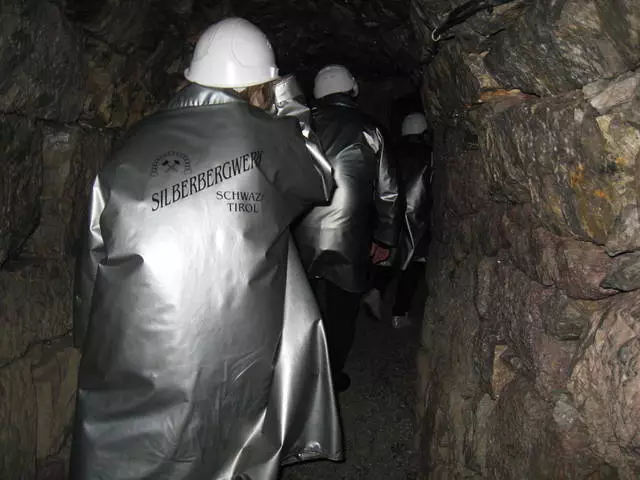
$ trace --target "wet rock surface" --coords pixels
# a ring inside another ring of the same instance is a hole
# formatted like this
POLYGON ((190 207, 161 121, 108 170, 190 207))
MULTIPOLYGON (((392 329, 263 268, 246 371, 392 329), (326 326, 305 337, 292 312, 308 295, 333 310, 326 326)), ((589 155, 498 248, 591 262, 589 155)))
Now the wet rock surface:
POLYGON ((0 301, 0 313, 3 319, 3 334, 0 340, 0 365, 6 364, 23 355, 31 345, 64 335, 69 332, 71 325, 72 294, 71 289, 73 265, 72 261, 61 261, 21 262, 12 262, 4 271, 0 271, 0 289, 3 293, 3 297, 0 301))
POLYGON ((40 211, 38 200, 42 186, 42 162, 39 147, 39 133, 33 120, 10 115, 0 117, 0 147, 3 153, 2 160, 3 174, 0 181, 0 265, 11 254, 15 253, 36 227, 39 221, 40 211))
MULTIPOLYGON (((638 197, 637 164, 640 148, 637 108, 640 97, 635 46, 640 35, 639 2, 564 1, 558 2, 514 2, 507 11, 487 13, 459 27, 424 72, 423 102, 436 128, 433 223, 435 230, 426 276, 431 294, 427 302, 418 366, 420 374, 418 401, 422 478, 565 479, 607 478, 636 479, 640 473, 635 433, 640 425, 635 406, 640 389, 635 381, 638 277, 638 197)), ((441 2, 424 0, 425 8, 441 9, 441 2)))
POLYGON ((640 473, 640 460, 637 455, 638 448, 637 427, 640 421, 640 381, 638 377, 640 354, 639 326, 638 319, 640 315, 640 291, 617 296, 611 304, 609 309, 594 323, 590 332, 584 339, 567 388, 573 397, 581 418, 592 436, 592 445, 596 453, 619 471, 620 478, 637 478, 640 473))
POLYGON ((46 478, 47 470, 50 474, 55 470, 58 475, 49 478, 66 479, 66 456, 70 432, 69 427, 75 407, 75 393, 79 355, 68 336, 33 346, 19 358, 0 368, 0 396, 3 400, 0 404, 0 452, 0 478, 27 480, 35 478, 46 478))
POLYGON ((181 71, 188 42, 174 40, 180 31, 180 15, 168 15, 161 28, 148 21, 147 11, 151 2, 83 2, 82 9, 74 2, 12 0, 2 3, 0 21, 0 151, 0 316, 0 479, 65 479, 66 475, 71 420, 74 412, 78 353, 70 343, 74 256, 80 245, 80 232, 85 222, 88 193, 94 177, 123 129, 158 107, 176 87, 175 73, 181 71), (164 28, 175 23, 172 35, 164 28))

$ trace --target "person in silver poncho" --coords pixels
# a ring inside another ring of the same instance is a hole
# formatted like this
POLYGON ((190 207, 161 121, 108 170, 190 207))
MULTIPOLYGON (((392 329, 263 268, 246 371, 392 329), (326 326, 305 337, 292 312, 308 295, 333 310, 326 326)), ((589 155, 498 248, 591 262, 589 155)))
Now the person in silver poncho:
POLYGON ((365 298, 364 305, 375 318, 380 319, 381 315, 380 309, 382 298, 395 277, 399 277, 392 308, 392 325, 397 328, 411 325, 412 321, 409 317, 409 312, 414 295, 422 277, 424 277, 430 237, 431 193, 431 179, 433 170, 432 157, 431 134, 424 114, 416 111, 404 117, 401 128, 401 138, 393 152, 399 172, 399 182, 404 202, 404 212, 398 245, 389 258, 377 266, 374 274, 373 289, 365 298))
POLYGON ((271 46, 262 31, 243 19, 229 18, 211 27, 200 37, 186 79, 190 82, 164 109, 137 124, 95 179, 90 205, 90 219, 76 287, 74 329, 76 343, 82 351, 71 463, 72 480, 276 480, 281 465, 315 458, 342 459, 341 435, 331 381, 323 324, 290 235, 289 224, 314 203, 328 201, 333 190, 332 169, 318 149, 308 125, 301 123, 307 114, 293 77, 279 78, 271 46))
POLYGON ((336 389, 342 391, 349 387, 350 379, 343 370, 355 336, 355 325, 362 294, 368 290, 371 264, 385 259, 389 254, 389 248, 395 246, 400 225, 401 207, 398 197, 395 171, 386 154, 384 141, 381 132, 367 116, 358 109, 355 99, 358 93, 358 85, 352 74, 343 65, 329 65, 317 73, 313 92, 318 104, 312 111, 315 131, 335 171, 336 191, 329 205, 315 207, 294 230, 295 238, 317 299, 326 326, 331 366, 336 389))

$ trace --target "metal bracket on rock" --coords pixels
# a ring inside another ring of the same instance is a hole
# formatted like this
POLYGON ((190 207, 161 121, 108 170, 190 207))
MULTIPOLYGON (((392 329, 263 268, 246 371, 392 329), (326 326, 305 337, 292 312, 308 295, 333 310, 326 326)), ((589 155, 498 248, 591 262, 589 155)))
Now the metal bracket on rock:
POLYGON ((446 20, 432 31, 431 38, 434 42, 438 42, 442 38, 441 34, 453 27, 465 21, 472 16, 481 11, 486 10, 491 10, 496 6, 512 2, 513 0, 469 0, 454 9, 447 15, 446 20))

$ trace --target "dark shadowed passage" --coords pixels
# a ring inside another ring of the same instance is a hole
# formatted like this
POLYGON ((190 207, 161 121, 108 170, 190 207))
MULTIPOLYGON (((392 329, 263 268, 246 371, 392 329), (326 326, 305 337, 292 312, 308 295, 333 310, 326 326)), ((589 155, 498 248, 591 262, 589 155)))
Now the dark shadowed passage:
POLYGON ((339 396, 344 432, 346 461, 342 463, 322 462, 312 462, 285 468, 281 480, 345 480, 349 479, 386 480, 413 480, 417 478, 417 457, 414 442, 415 423, 414 416, 416 381, 416 352, 419 342, 419 321, 424 301, 424 293, 421 287, 414 299, 411 315, 416 320, 410 328, 393 329, 389 318, 390 308, 388 294, 384 307, 385 318, 381 321, 374 321, 363 309, 359 315, 357 337, 346 370, 352 378, 352 387, 339 396))

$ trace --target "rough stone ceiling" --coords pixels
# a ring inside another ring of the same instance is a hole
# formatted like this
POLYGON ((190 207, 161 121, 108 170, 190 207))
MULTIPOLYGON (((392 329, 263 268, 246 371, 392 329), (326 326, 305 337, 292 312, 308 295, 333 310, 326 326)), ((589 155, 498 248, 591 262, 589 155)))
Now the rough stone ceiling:
POLYGON ((257 24, 267 33, 275 47, 282 70, 287 71, 313 70, 332 62, 344 63, 361 75, 369 77, 398 75, 411 73, 417 65, 415 51, 411 46, 416 44, 410 19, 411 1, 405 0, 155 0, 148 1, 132 0, 66 0, 66 8, 68 15, 102 40, 119 47, 120 51, 132 53, 132 49, 154 51, 154 44, 170 35, 177 39, 187 38, 192 46, 204 28, 216 21, 230 15, 242 16, 257 24))
MULTIPOLYGON (((65 0, 64 5, 67 17, 83 26, 87 33, 112 46, 121 53, 147 55, 158 52, 159 45, 166 44, 163 48, 188 51, 208 25, 227 16, 235 15, 245 17, 260 26, 267 34, 274 45, 282 71, 308 75, 328 63, 342 63, 350 67, 357 75, 371 79, 379 77, 417 77, 417 70, 430 56, 430 32, 453 9, 467 0, 158 0, 65 0)), ((479 14, 460 30, 468 34, 488 35, 497 29, 485 14, 479 14)), ((38 0, 20 0, 25 5, 36 5, 38 0)))
POLYGON ((260 26, 272 39, 282 69, 287 71, 314 70, 328 63, 344 63, 361 75, 369 77, 396 75, 402 73, 410 73, 416 64, 407 47, 412 41, 412 30, 409 19, 410 1, 400 0, 246 0, 241 2, 206 0, 196 0, 194 7, 195 17, 208 23, 230 14, 245 17, 260 26))

